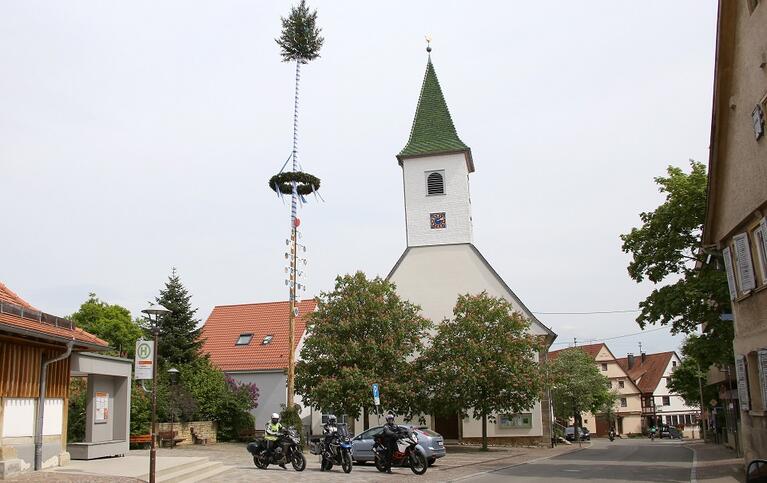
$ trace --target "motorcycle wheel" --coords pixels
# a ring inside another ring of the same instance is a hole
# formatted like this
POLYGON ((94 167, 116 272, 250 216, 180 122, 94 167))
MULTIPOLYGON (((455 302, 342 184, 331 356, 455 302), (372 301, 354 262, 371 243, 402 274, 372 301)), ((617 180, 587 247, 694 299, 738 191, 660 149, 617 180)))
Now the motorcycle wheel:
POLYGON ((332 470, 333 465, 333 461, 327 457, 323 456, 321 463, 321 470, 324 471, 328 471, 332 470))
POLYGON ((342 468, 344 472, 348 474, 352 471, 352 459, 350 454, 347 450, 343 450, 341 457, 342 461, 342 468))
POLYGON ((253 460, 256 467, 260 469, 266 469, 268 466, 268 462, 267 462, 263 460, 258 456, 253 456, 253 460))
POLYGON ((300 472, 304 470, 306 466, 306 459, 302 452, 297 451, 292 454, 291 462, 294 470, 300 472))
POLYGON ((410 466, 413 473, 417 475, 423 475, 428 468, 428 463, 425 456, 421 453, 416 451, 412 451, 410 455, 410 466))
POLYGON ((375 463, 376 469, 380 472, 385 472, 386 468, 384 464, 383 459, 380 455, 376 454, 375 459, 375 463))

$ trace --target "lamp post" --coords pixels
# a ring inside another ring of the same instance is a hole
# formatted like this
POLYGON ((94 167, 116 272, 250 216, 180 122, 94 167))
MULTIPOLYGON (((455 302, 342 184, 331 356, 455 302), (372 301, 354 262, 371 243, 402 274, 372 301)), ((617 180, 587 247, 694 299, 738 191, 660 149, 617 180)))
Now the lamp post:
POLYGON ((157 388, 158 345, 159 327, 158 323, 161 316, 171 313, 171 311, 158 303, 140 311, 145 314, 149 322, 153 336, 154 346, 152 373, 152 402, 151 425, 151 440, 149 482, 155 483, 156 453, 156 441, 157 437, 156 426, 156 410, 157 388))
POLYGON ((175 412, 175 390, 179 375, 179 370, 175 368, 170 368, 167 372, 169 376, 172 389, 171 400, 171 426, 170 430, 171 436, 171 450, 175 444, 175 438, 173 424, 174 426, 175 412))

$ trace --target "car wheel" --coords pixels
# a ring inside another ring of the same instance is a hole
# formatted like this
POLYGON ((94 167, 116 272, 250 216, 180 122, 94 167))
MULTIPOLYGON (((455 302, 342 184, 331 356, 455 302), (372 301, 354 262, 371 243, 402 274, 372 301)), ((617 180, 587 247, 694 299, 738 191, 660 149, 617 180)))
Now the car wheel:
POLYGON ((436 457, 430 457, 432 458, 428 458, 428 465, 431 466, 436 462, 436 457))

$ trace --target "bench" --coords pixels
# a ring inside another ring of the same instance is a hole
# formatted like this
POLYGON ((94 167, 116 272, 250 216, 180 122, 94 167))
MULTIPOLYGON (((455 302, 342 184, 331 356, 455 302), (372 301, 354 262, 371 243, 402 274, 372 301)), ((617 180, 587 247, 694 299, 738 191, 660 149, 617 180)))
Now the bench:
POLYGON ((132 445, 142 445, 151 444, 152 438, 151 434, 142 434, 138 435, 130 435, 129 442, 132 445))
POLYGON ((163 441, 171 444, 171 446, 175 446, 176 444, 185 440, 187 438, 182 438, 178 437, 178 431, 162 431, 158 433, 159 437, 159 444, 162 448, 163 441))
POLYGON ((239 440, 248 442, 252 441, 258 437, 263 436, 264 432, 263 430, 257 430, 252 427, 250 428, 244 428, 239 431, 239 440))
POLYGON ((208 441, 208 437, 202 437, 197 434, 194 428, 195 427, 190 427, 190 431, 192 436, 193 442, 193 444, 196 444, 207 445, 208 441))

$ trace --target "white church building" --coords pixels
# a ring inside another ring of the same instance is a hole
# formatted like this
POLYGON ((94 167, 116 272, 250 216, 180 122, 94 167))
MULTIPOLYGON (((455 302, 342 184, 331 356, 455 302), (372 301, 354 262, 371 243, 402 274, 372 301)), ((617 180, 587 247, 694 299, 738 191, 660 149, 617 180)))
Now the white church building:
MULTIPOLYGON (((548 348, 557 336, 535 317, 488 262, 473 243, 471 201, 468 176, 476 170, 470 148, 458 137, 432 63, 429 59, 408 143, 397 156, 403 175, 407 247, 388 275, 388 279, 396 284, 399 295, 421 307, 423 316, 437 323, 452 316, 454 306, 460 294, 477 294, 485 290, 491 296, 502 297, 530 321, 530 333, 543 337, 548 348)), ((488 424, 488 436, 491 441, 502 443, 533 444, 548 443, 550 439, 551 412, 547 395, 542 393, 541 400, 522 414, 496 415, 496 422, 488 424)), ((462 420, 457 415, 450 417, 439 416, 426 418, 428 425, 448 439, 479 440, 481 436, 481 422, 470 418, 462 420)))

